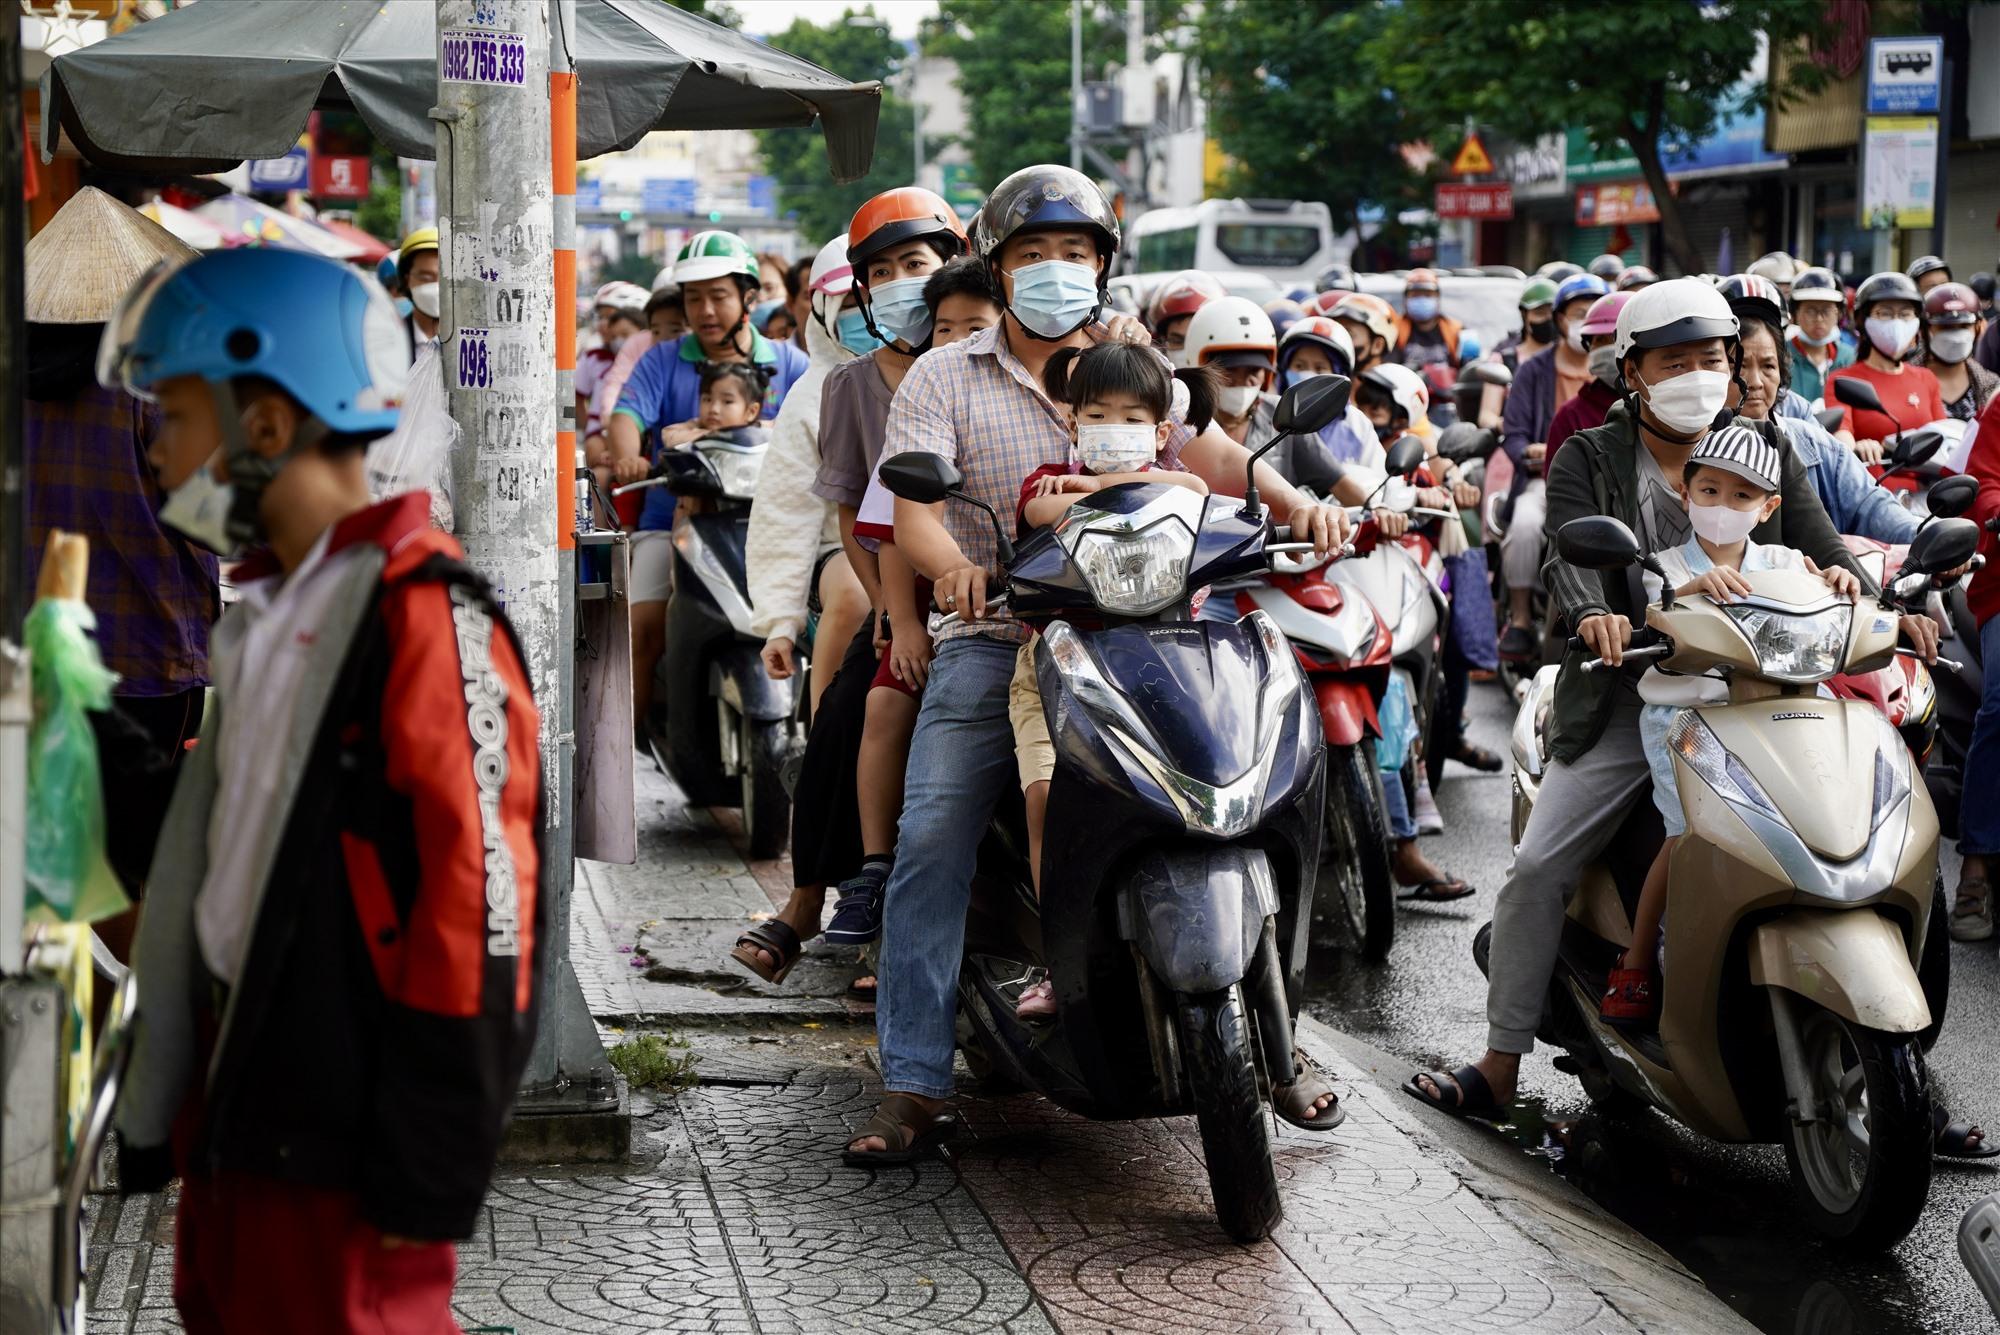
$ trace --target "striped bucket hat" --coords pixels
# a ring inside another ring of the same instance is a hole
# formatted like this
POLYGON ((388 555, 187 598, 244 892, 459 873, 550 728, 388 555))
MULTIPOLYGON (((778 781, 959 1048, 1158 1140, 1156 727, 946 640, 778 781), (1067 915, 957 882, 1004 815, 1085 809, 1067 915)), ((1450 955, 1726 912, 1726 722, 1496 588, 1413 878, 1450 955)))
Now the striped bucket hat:
POLYGON ((1782 463, 1779 451, 1756 431, 1737 422, 1711 433, 1692 450, 1688 464, 1714 467, 1741 477, 1768 492, 1779 491, 1782 463))

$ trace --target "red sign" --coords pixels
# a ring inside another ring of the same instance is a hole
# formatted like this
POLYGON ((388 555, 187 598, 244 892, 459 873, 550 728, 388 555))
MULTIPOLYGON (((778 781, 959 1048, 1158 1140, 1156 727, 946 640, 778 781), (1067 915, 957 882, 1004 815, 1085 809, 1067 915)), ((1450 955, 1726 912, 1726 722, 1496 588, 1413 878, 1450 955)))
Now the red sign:
POLYGON ((1575 222, 1580 228, 1656 222, 1660 217, 1651 189, 1645 182, 1622 182, 1579 186, 1575 199, 1575 222))
POLYGON ((1504 220, 1513 218, 1512 185, 1506 182, 1486 184, 1439 184, 1436 188, 1435 212, 1439 218, 1490 220, 1504 220))
POLYGON ((360 199, 368 197, 370 186, 370 158, 365 155, 316 155, 311 160, 310 192, 314 197, 360 199))

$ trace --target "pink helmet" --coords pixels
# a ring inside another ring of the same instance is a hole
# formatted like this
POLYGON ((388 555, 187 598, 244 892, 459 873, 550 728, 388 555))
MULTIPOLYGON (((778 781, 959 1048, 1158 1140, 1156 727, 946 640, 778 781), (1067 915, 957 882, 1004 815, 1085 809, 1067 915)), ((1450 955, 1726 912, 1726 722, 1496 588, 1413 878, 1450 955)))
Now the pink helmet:
POLYGON ((1585 337, 1616 333, 1618 316, 1621 310, 1635 293, 1629 290, 1613 292, 1598 299, 1588 308, 1580 332, 1585 337))

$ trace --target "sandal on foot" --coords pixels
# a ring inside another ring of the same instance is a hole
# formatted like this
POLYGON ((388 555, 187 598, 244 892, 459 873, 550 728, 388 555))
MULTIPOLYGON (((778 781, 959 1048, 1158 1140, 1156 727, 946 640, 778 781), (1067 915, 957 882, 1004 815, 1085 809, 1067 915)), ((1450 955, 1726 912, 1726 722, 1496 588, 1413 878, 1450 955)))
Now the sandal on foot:
POLYGON ((1019 995, 1016 1005, 1016 1018, 1022 1020, 1044 1020, 1053 1018, 1059 1013, 1051 982, 1046 976, 1027 985, 1019 995))
POLYGON ((751 927, 739 937, 731 953, 731 958, 768 983, 780 985, 798 961, 804 944, 795 929, 781 919, 774 918, 751 927))
POLYGON ((906 1165, 931 1154, 939 1144, 958 1131, 958 1120, 948 1112, 929 1113, 909 1095, 891 1093, 886 1096, 868 1122, 848 1139, 841 1156, 846 1166, 866 1168, 906 1165), (863 1151, 852 1148, 855 1143, 869 1137, 879 1137, 887 1148, 873 1151, 863 1151))
POLYGON ((1490 1085, 1476 1066, 1468 1064, 1450 1072, 1421 1072, 1412 1076, 1401 1088, 1405 1093, 1431 1107, 1454 1117, 1475 1119, 1497 1125, 1507 1121, 1507 1112, 1495 1101, 1490 1085), (1418 1081, 1426 1078, 1430 1079, 1437 1089, 1435 1094, 1426 1091, 1418 1081))
POLYGON ((1945 1107, 1933 1105, 1934 1155, 1943 1158, 1969 1160, 1986 1159, 2000 1156, 2000 1145, 1990 1144, 1982 1128, 1968 1121, 1951 1121, 1945 1107))
POLYGON ((1462 739, 1450 757, 1479 772, 1498 773, 1503 767, 1503 758, 1491 750, 1462 739))
POLYGON ((864 975, 851 981, 844 994, 847 1000, 862 1004, 876 1004, 878 996, 878 981, 869 981, 864 985, 863 978, 869 975, 864 975))
POLYGON ((1412 886, 1398 887, 1403 893, 1399 893, 1397 898, 1405 901, 1448 902, 1476 894, 1475 888, 1459 878, 1451 877, 1429 878, 1412 886))
POLYGON ((1330 1131, 1341 1125, 1345 1118, 1345 1110, 1338 1098, 1323 1108, 1317 1106, 1319 1099, 1334 1093, 1326 1077, 1301 1050, 1295 1048, 1292 1055, 1297 1074, 1289 1084, 1273 1086, 1271 1093, 1274 1110, 1279 1117, 1289 1124, 1307 1131, 1330 1131))
POLYGON ((1990 884, 1983 878, 1974 877, 1960 880, 1952 911, 1949 927, 1952 940, 1971 942, 1988 940, 1994 935, 1995 925, 1990 884))

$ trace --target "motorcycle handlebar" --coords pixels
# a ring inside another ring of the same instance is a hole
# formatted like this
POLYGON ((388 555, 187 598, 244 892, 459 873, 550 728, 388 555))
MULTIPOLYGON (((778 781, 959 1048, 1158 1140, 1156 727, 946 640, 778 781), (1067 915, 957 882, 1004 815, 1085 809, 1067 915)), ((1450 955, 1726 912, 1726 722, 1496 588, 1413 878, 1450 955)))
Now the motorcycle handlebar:
MULTIPOLYGON (((1947 658, 1941 655, 1935 659, 1935 666, 1942 667, 1954 673, 1962 672, 1964 664, 1960 661, 1947 658)), ((1913 649, 1899 645, 1894 652, 1899 656, 1918 658, 1922 657, 1913 649)))
MULTIPOLYGON (((944 614, 936 623, 938 629, 961 622, 964 618, 960 612, 955 611, 944 614)), ((986 600, 986 608, 988 613, 1007 604, 1007 594, 1003 593, 986 600)))

